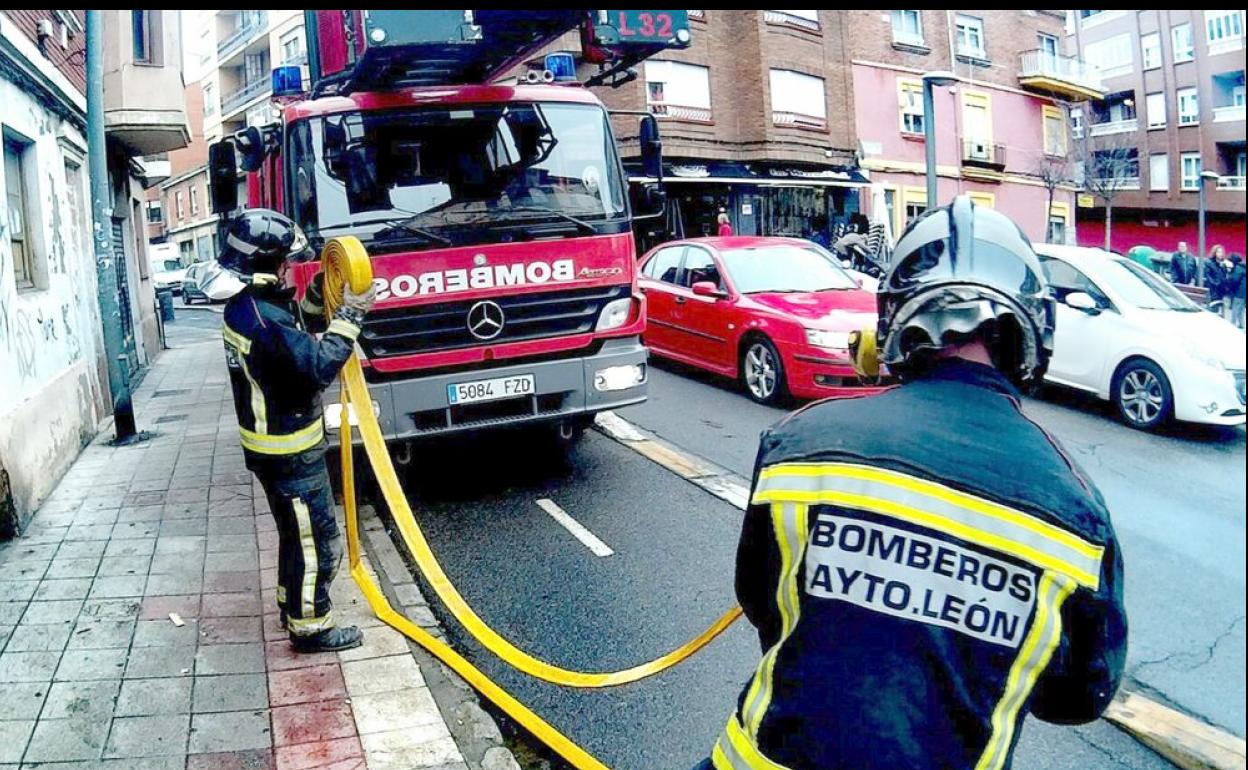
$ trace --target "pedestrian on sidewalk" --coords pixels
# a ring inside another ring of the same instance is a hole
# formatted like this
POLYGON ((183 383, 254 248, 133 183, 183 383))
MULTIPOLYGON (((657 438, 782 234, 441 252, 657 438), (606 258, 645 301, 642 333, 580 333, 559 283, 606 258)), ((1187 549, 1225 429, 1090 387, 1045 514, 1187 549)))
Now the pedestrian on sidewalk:
POLYGON ((219 263, 238 274, 248 285, 226 304, 223 331, 226 355, 246 463, 265 490, 279 536, 277 604, 294 649, 300 653, 350 649, 363 643, 359 628, 335 626, 329 591, 342 557, 341 537, 333 513, 330 481, 324 457, 325 444, 320 393, 332 383, 351 354, 364 317, 374 304, 375 290, 359 295, 346 286, 342 303, 319 341, 301 324, 300 315, 310 326, 323 325, 323 275, 319 275, 296 310, 293 291, 285 285, 290 263, 309 260, 315 256, 299 227, 278 212, 253 208, 231 221, 219 263))
POLYGON ((717 236, 721 237, 731 237, 734 233, 729 216, 724 209, 721 208, 717 218, 718 226, 717 236))
POLYGON ((1055 308, 1038 259, 1024 235, 1010 219, 961 197, 918 218, 901 236, 879 295, 880 360, 905 384, 871 397, 817 402, 783 420, 763 436, 737 556, 736 592, 747 617, 757 629, 764 654, 704 768, 719 770, 855 768, 859 770, 1002 770, 1008 766, 1026 714, 1063 725, 1095 720, 1109 704, 1124 672, 1126 634, 1121 555, 1103 498, 1068 454, 1022 412, 1018 386, 1041 379, 1051 352, 1055 308))
POLYGON ((1246 271, 1243 254, 1233 253, 1230 258, 1231 265, 1226 280, 1228 300, 1230 307, 1230 320, 1240 329, 1245 329, 1245 307, 1246 271))

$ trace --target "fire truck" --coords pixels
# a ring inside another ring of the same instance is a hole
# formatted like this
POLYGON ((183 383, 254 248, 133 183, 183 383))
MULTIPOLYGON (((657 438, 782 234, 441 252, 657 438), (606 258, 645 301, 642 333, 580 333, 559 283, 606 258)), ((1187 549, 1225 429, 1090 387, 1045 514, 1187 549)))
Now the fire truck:
MULTIPOLYGON (((690 36, 686 10, 366 10, 305 12, 309 72, 306 88, 299 67, 273 70, 276 123, 248 128, 209 148, 213 207, 225 219, 238 208, 240 171, 246 174, 247 206, 280 210, 298 223, 316 248, 332 237, 356 235, 370 253, 379 299, 358 340, 375 412, 388 442, 404 442, 470 430, 525 425, 542 426, 564 444, 576 440, 596 412, 642 402, 646 397, 645 302, 637 284, 632 221, 663 214, 661 143, 653 116, 637 115, 641 183, 629 185, 606 110, 587 85, 617 85, 637 77, 633 65, 665 48, 688 46, 690 36), (579 50, 551 50, 566 39, 579 42, 579 50)), ((332 436, 344 418, 336 388, 326 395, 326 422, 332 436)), ((292 280, 301 292, 319 267, 308 263, 293 271, 292 280)))

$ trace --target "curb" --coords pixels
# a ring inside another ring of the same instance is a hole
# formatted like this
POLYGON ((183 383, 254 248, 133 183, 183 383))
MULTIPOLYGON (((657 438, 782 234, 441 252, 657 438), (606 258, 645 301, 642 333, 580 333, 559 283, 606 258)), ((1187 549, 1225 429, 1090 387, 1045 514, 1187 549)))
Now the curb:
MULTIPOLYGON (((1125 689, 1120 691, 1102 717, 1183 770, 1245 770, 1245 740, 1137 693, 1125 689)), ((748 506, 751 481, 660 439, 608 410, 595 416, 595 427, 601 433, 742 510, 748 506)))
MULTIPOLYGON (((506 746, 500 729, 495 721, 481 706, 477 694, 467 683, 419 645, 406 641, 419 666, 437 706, 468 767, 472 770, 521 770, 520 765, 506 746)), ((415 623, 439 639, 446 638, 410 570, 373 505, 360 505, 359 514, 363 543, 377 574, 379 585, 391 604, 415 623)))

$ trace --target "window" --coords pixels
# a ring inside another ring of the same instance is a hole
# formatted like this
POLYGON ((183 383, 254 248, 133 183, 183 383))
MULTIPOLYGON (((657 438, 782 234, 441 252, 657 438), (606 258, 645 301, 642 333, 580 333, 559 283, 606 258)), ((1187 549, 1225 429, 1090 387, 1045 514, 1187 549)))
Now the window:
POLYGON ((153 63, 150 10, 131 10, 133 54, 134 63, 153 63))
POLYGON ((1061 108, 1045 104, 1043 108, 1043 124, 1045 153, 1052 156, 1065 156, 1067 152, 1066 131, 1066 123, 1063 118, 1061 108))
POLYGON ((158 224, 163 222, 163 209, 160 201, 148 201, 147 206, 147 220, 149 224, 158 224))
POLYGON ((1199 109, 1197 89, 1193 88, 1183 88, 1176 91, 1178 106, 1178 122, 1179 126, 1192 125, 1199 123, 1199 109))
POLYGON ((303 33, 301 28, 293 31, 281 39, 280 43, 282 60, 283 64, 301 64, 305 59, 305 46, 303 33))
POLYGON ((1070 116, 1071 134, 1076 138, 1082 138, 1084 128, 1083 117, 1083 112, 1082 108, 1072 108, 1070 111, 1070 116))
POLYGON ((687 288, 692 288, 693 284, 701 282, 710 282, 715 284, 717 288, 722 288, 722 281, 719 270, 710 254, 702 248, 690 247, 686 253, 684 268, 679 284, 687 288))
POLYGON ((1144 69, 1152 69, 1162 66, 1162 54, 1160 33, 1152 33, 1141 36, 1142 64, 1144 69))
POLYGON ((191 186, 189 191, 191 215, 195 217, 198 213, 198 198, 197 189, 193 186, 191 186))
POLYGON ((923 118, 923 87, 921 81, 914 80, 898 79, 898 86, 900 117, 900 129, 903 134, 922 135, 924 131, 923 118))
POLYGON ((1067 233, 1069 229, 1069 204, 1056 202, 1051 205, 1049 214, 1046 243, 1065 243, 1067 239, 1067 233))
POLYGON ((3 154, 6 202, 8 211, 7 226, 9 241, 14 264, 16 284, 18 289, 35 287, 34 248, 29 227, 32 220, 32 206, 31 191, 28 186, 30 166, 34 163, 30 156, 33 149, 32 143, 22 141, 6 133, 3 138, 3 154))
POLYGON ((182 191, 178 191, 175 195, 177 217, 180 221, 185 218, 184 195, 182 191))
POLYGON ((1235 107, 1245 107, 1245 86, 1241 84, 1233 87, 1232 92, 1231 105, 1235 107))
POLYGON ((812 127, 823 127, 826 122, 826 99, 823 79, 790 70, 770 69, 770 91, 773 122, 778 125, 792 125, 812 127))
POLYGON ((1212 55, 1242 49, 1243 29, 1243 10, 1206 10, 1204 12, 1209 52, 1212 55))
POLYGON ((903 198, 903 218, 902 227, 908 226, 912 221, 922 215, 927 210, 926 191, 921 187, 907 187, 902 190, 903 198))
POLYGON ((1088 44, 1085 50, 1087 62, 1100 69, 1103 76, 1110 77, 1130 73, 1133 63, 1133 44, 1132 37, 1128 32, 1107 39, 1088 44))
POLYGON ((891 10, 891 19, 893 42, 897 44, 917 46, 924 46, 924 41, 921 16, 921 10, 891 10))
POLYGON ((983 21, 977 17, 959 14, 956 18, 956 49, 958 55, 981 59, 987 59, 985 44, 983 21))
POLYGON ((1039 50, 1043 61, 1047 63, 1052 63, 1056 61, 1059 55, 1059 45, 1058 38, 1052 35, 1040 33, 1038 37, 1039 50))
POLYGON ((1200 185, 1200 176, 1202 168, 1201 156, 1199 152, 1181 153, 1182 180, 1181 185, 1182 189, 1187 191, 1198 190, 1200 185))
POLYGON ((987 93, 963 90, 963 129, 970 157, 991 159, 993 150, 991 146, 993 136, 991 118, 991 96, 987 93))
POLYGON ((677 246, 665 248, 656 253, 645 266, 644 273, 651 278, 660 281, 673 284, 677 283, 684 247, 677 246))
POLYGON ((209 83, 203 85, 202 89, 203 95, 203 114, 205 117, 215 115, 217 108, 215 88, 215 84, 209 83))
POLYGON ((1172 28, 1173 62, 1178 63, 1192 61, 1194 57, 1194 47, 1192 31, 1190 23, 1183 23, 1172 28))
POLYGON ((1153 191, 1169 191, 1169 163, 1167 154, 1162 153, 1150 155, 1149 174, 1149 189, 1153 191))
POLYGON ((647 86, 647 104, 655 115, 685 120, 708 121, 712 119, 708 68, 700 66, 668 61, 648 61, 643 64, 647 86))
POLYGON ((1164 93, 1151 93, 1146 95, 1146 109, 1147 127, 1151 129, 1164 128, 1167 122, 1166 107, 1166 98, 1164 93))

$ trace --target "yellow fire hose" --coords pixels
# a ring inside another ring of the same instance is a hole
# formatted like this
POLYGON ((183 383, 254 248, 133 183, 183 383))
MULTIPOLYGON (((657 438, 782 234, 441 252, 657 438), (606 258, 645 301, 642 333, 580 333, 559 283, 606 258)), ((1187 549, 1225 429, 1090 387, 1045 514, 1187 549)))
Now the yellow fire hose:
MULTIPOLYGON (((551 683, 578 688, 600 688, 631 683, 661 672, 692 656, 730 626, 742 614, 739 607, 732 608, 703 633, 667 655, 622 671, 602 673, 578 672, 558 667, 529 655, 498 634, 473 611, 443 571, 422 532, 403 493, 378 424, 358 357, 353 354, 342 371, 344 412, 340 430, 342 477, 350 571, 377 617, 434 654, 512 718, 574 766, 583 770, 607 770, 605 766, 515 699, 454 650, 417 626, 391 606, 370 574, 363 568, 360 556, 357 503, 355 498, 351 416, 354 412, 367 455, 384 498, 409 553, 436 594, 467 631, 492 653, 522 672, 551 683)), ((356 237, 331 238, 323 250, 325 313, 330 316, 341 300, 344 284, 361 294, 373 280, 368 254, 356 237)))

